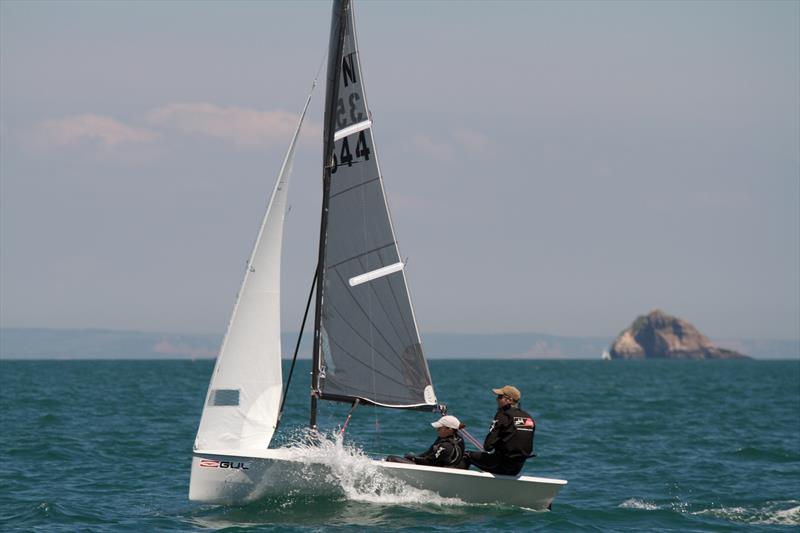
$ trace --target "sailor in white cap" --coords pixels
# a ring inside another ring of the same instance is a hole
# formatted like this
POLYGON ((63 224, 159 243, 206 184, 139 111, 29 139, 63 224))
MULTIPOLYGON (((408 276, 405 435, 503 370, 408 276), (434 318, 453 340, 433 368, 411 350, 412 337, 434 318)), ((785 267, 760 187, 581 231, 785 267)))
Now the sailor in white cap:
POLYGON ((458 430, 465 426, 454 416, 448 415, 442 417, 437 421, 430 424, 437 430, 438 437, 428 450, 418 456, 407 452, 404 458, 390 456, 385 460, 393 462, 411 463, 421 465, 455 468, 468 468, 464 459, 464 442, 458 430))

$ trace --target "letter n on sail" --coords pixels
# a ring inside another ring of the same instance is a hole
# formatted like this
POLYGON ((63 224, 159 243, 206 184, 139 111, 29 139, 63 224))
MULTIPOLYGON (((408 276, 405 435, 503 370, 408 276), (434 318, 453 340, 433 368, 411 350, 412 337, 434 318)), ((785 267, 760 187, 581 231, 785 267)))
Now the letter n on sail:
POLYGON ((351 82, 353 84, 358 83, 357 76, 357 71, 354 67, 354 57, 356 54, 356 52, 352 52, 342 57, 342 75, 345 88, 348 87, 351 82))

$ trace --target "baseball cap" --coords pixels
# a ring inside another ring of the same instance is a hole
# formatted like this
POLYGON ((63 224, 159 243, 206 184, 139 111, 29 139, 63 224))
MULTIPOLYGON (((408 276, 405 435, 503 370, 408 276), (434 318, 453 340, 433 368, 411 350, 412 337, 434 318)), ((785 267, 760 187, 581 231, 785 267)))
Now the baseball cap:
POLYGON ((445 427, 453 429, 459 429, 461 425, 460 421, 456 417, 451 415, 441 417, 438 421, 431 423, 434 428, 445 427))
POLYGON ((514 401, 519 401, 521 397, 521 392, 515 387, 510 385, 506 385, 501 388, 496 389, 492 389, 495 394, 500 395, 506 396, 514 401))

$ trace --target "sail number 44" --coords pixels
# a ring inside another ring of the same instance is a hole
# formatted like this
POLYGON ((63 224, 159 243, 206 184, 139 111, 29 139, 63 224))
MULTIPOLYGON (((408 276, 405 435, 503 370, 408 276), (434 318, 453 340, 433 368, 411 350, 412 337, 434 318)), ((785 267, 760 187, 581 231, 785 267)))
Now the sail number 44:
POLYGON ((339 166, 347 165, 349 167, 358 160, 369 161, 371 152, 366 139, 365 131, 360 131, 358 135, 355 148, 355 156, 351 150, 348 137, 342 138, 338 156, 334 152, 334 163, 330 173, 335 173, 339 166))

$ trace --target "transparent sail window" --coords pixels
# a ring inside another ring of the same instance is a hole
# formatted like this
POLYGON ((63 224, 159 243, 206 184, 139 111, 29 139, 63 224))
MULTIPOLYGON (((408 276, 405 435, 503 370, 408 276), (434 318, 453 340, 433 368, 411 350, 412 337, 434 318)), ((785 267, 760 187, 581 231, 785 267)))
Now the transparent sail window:
POLYGON ((237 389, 214 389, 209 399, 209 405, 214 406, 239 406, 239 399, 240 391, 237 389))

